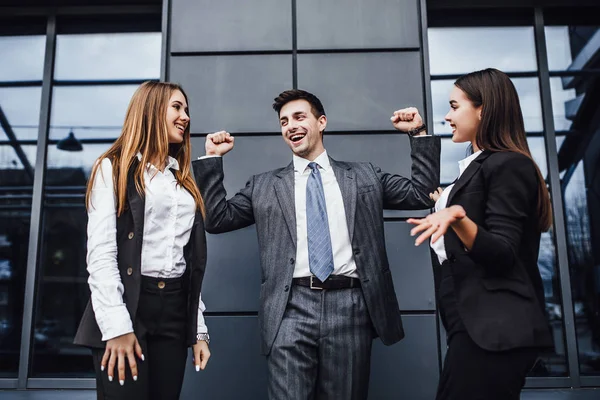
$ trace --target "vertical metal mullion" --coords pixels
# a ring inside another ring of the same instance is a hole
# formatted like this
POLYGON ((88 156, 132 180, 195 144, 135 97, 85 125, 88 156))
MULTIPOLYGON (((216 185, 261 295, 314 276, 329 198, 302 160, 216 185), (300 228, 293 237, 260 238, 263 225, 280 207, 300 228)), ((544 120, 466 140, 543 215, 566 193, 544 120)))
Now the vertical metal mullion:
POLYGON ((161 62, 160 81, 165 82, 168 80, 169 72, 170 46, 169 42, 170 38, 170 32, 171 4, 170 0, 163 0, 162 3, 161 30, 162 37, 161 50, 161 62))
POLYGON ((423 113, 423 116, 427 122, 428 128, 428 134, 433 135, 434 131, 432 98, 432 94, 430 72, 428 39, 427 0, 417 0, 419 1, 421 32, 421 57, 423 76, 423 91, 425 95, 425 101, 423 113))
POLYGON ((26 389, 29 369, 35 295, 37 265, 41 233, 42 210, 48 135, 52 95, 52 80, 53 76, 56 41, 56 15, 49 15, 47 23, 46 40, 40 113, 36 160, 34 177, 29 239, 26 278, 19 368, 18 383, 18 389, 26 389))
POLYGON ((292 63, 293 85, 293 89, 298 89, 298 79, 297 56, 297 0, 291 0, 292 14, 292 63))
MULTIPOLYGON (((434 131, 432 99, 431 78, 429 54, 428 37, 427 0, 417 0, 418 10, 420 17, 421 57, 423 80, 423 92, 425 95, 424 104, 423 117, 428 127, 428 134, 433 135, 434 131)), ((441 321, 438 311, 436 309, 436 324, 437 328, 436 333, 438 344, 438 366, 440 377, 443 366, 443 361, 447 352, 446 337, 446 332, 441 321)))
POLYGON ((541 95, 543 120, 545 131, 545 148, 547 156, 548 168, 553 211, 554 211, 554 228, 557 262, 560 283, 567 354, 567 359, 571 380, 571 387, 581 387, 578 355, 569 269, 563 202, 558 164, 555 129, 553 119, 549 70, 547 56, 547 50, 544 29, 543 9, 536 7, 535 12, 535 38, 537 59, 539 74, 539 82, 541 95))

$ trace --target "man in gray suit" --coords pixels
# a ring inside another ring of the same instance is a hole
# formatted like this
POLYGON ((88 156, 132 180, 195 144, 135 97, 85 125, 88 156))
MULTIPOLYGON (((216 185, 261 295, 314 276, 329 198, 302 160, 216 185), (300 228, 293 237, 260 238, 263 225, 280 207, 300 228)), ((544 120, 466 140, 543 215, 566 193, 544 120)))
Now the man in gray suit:
POLYGON ((396 111, 391 118, 394 128, 410 134, 412 166, 411 179, 383 172, 371 163, 338 162, 328 156, 323 144, 323 132, 328 124, 324 109, 316 95, 300 90, 288 90, 276 97, 273 107, 278 114, 283 138, 293 152, 289 166, 250 177, 245 188, 227 201, 223 182, 224 175, 221 157, 233 148, 234 138, 227 132, 208 134, 206 141, 206 156, 193 163, 194 173, 206 206, 206 230, 211 233, 223 233, 256 224, 262 269, 259 319, 262 336, 262 350, 267 357, 270 399, 367 399, 369 381, 371 345, 374 337, 379 336, 384 344, 390 345, 403 339, 404 333, 385 248, 383 209, 424 209, 433 206, 428 194, 438 188, 440 139, 425 134, 425 127, 417 110, 413 108, 396 111))

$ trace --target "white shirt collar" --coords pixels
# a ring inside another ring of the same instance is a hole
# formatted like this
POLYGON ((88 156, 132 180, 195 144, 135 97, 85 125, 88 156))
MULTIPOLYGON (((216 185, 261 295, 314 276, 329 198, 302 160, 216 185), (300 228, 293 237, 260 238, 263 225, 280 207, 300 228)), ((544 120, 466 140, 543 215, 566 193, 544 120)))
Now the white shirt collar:
MULTIPOLYGON (((169 155, 167 160, 166 167, 168 169, 180 170, 179 169, 179 165, 178 161, 174 158, 170 156, 169 155)), ((137 157, 140 162, 142 158, 142 154, 138 151, 137 156, 137 157)), ((155 166, 148 163, 148 167, 151 167, 156 168, 155 166)))
MULTIPOLYGON (((302 174, 307 170, 308 165, 311 161, 304 158, 298 156, 294 154, 293 159, 294 171, 298 173, 302 174)), ((330 163, 328 155, 326 150, 318 156, 314 161, 314 162, 318 164, 320 168, 326 171, 330 168, 330 163)))
POLYGON ((480 150, 463 159, 458 162, 459 166, 459 176, 463 174, 463 173, 472 161, 476 159, 482 152, 482 150, 480 150))

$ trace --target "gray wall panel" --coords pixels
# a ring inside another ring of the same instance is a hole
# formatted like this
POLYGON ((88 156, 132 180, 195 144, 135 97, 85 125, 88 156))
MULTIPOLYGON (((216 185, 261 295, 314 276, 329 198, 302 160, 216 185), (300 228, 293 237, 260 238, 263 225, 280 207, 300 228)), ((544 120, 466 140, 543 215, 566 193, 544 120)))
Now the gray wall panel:
POLYGON ((328 119, 328 131, 359 130, 394 130, 390 120, 393 111, 414 105, 423 113, 423 92, 420 56, 418 51, 413 52, 387 53, 305 54, 298 54, 298 87, 313 93, 322 100, 328 119))
MULTIPOLYGON (((209 317, 207 323, 212 338, 211 347, 212 356, 206 370, 196 373, 189 357, 181 399, 265 399, 267 378, 265 358, 259 354, 259 331, 256 317, 209 317)), ((376 340, 373 347, 369 399, 393 399, 428 400, 434 398, 439 373, 438 362, 435 315, 408 315, 402 317, 407 336, 400 342, 389 347, 376 340)))
MULTIPOLYGON (((208 262, 203 295, 209 311, 257 311, 258 297, 260 281, 260 270, 257 241, 254 225, 241 231, 208 236, 208 262), (222 290, 228 287, 232 290, 222 290)), ((434 310, 435 306, 432 271, 428 247, 424 245, 416 247, 409 233, 410 228, 406 223, 388 221, 386 225, 386 244, 401 310, 434 310)), ((236 137, 234 150, 224 157, 225 186, 229 198, 245 186, 249 176, 287 165, 291 160, 291 152, 280 136, 236 137)), ((340 160, 366 161, 373 160, 385 170, 410 176, 409 142, 406 136, 401 134, 349 135, 336 135, 327 136, 328 153, 340 160)), ((194 158, 204 154, 204 137, 193 137, 192 144, 194 158)), ((401 216, 418 215, 418 211, 404 212, 401 216)), ((386 212, 387 216, 397 216, 386 212)))
MULTIPOLYGON (((340 161, 350 161, 371 162, 388 172, 410 177, 411 162, 410 157, 410 144, 405 134, 382 134, 348 135, 339 134, 329 135, 325 133, 325 146, 329 155, 333 158, 340 161)), ((253 175, 288 165, 292 160, 292 153, 279 134, 271 136, 235 136, 235 148, 224 157, 225 181, 225 187, 229 197, 244 187, 249 178, 253 175)), ((192 158, 194 159, 205 154, 204 147, 205 137, 192 137, 192 158)))
POLYGON ((266 360, 260 353, 260 343, 258 321, 256 316, 240 316, 236 317, 222 316, 209 317, 206 321, 211 337, 211 357, 205 370, 196 372, 192 363, 191 352, 189 353, 181 399, 209 399, 230 400, 251 399, 261 400, 267 398, 267 377, 266 360))
POLYGON ((439 376, 435 315, 404 315, 403 320, 406 336, 402 341, 390 347, 384 346, 378 339, 374 344, 373 349, 369 399, 376 400, 396 399, 419 400, 434 400, 439 376))
POLYGON ((202 290, 202 297, 208 312, 239 312, 258 311, 261 276, 259 252, 255 225, 243 229, 225 234, 213 235, 207 234, 207 247, 208 251, 207 268, 202 290))
POLYGON ((292 41, 291 0, 284 1, 278 0, 262 0, 258 2, 231 0, 171 0, 172 6, 172 13, 171 34, 171 52, 222 51, 273 50, 292 50, 292 41))
POLYGON ((282 91, 292 88, 292 55, 244 55, 242 56, 189 56, 171 57, 170 80, 181 84, 188 95, 191 119, 191 132, 196 133, 204 133, 225 130, 232 132, 279 132, 277 115, 272 108, 273 99, 282 91))
POLYGON ((312 0, 297 1, 297 15, 298 49, 334 49, 357 48, 380 48, 419 47, 419 20, 416 0, 330 0, 326 1, 312 0))
POLYGON ((386 248, 394 282, 396 292, 401 310, 436 310, 434 281, 429 247, 426 243, 415 248, 414 243, 415 238, 410 236, 410 230, 413 226, 404 222, 396 221, 389 221, 385 223, 386 241, 386 248))

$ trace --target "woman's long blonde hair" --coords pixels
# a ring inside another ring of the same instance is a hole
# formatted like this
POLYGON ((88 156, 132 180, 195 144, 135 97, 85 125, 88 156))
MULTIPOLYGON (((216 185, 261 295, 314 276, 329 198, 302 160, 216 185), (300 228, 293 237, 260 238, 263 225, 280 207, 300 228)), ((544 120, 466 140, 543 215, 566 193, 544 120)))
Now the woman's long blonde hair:
POLYGON ((145 195, 144 171, 148 163, 165 163, 169 155, 177 159, 180 169, 174 172, 177 182, 193 196, 197 208, 204 217, 205 212, 204 203, 198 188, 191 174, 190 125, 185 128, 183 143, 169 144, 168 133, 168 123, 166 116, 170 98, 175 91, 180 91, 187 101, 187 95, 178 84, 148 81, 142 84, 133 95, 128 107, 121 134, 112 146, 103 154, 99 158, 92 170, 86 192, 86 207, 91 207, 91 191, 100 163, 104 158, 108 158, 112 164, 113 182, 116 201, 117 216, 121 216, 126 208, 126 197, 128 173, 139 153, 143 156, 133 173, 136 189, 141 196, 145 195))

